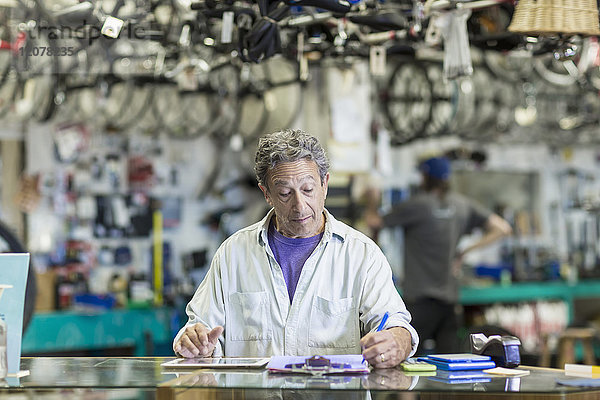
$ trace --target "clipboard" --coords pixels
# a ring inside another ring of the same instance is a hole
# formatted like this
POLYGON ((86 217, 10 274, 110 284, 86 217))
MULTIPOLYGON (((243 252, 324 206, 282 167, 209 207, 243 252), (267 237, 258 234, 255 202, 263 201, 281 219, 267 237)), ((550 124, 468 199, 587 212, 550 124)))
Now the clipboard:
POLYGON ((361 354, 355 354, 351 355, 303 356, 273 356, 267 366, 270 373, 295 373, 317 375, 342 374, 364 374, 369 372, 368 365, 361 354))

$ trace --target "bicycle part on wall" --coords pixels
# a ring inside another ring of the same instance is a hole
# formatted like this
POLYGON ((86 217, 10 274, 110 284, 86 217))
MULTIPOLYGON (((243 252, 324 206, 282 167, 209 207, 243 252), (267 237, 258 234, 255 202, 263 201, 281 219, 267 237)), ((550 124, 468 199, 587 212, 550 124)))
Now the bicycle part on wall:
POLYGON ((392 135, 392 144, 397 145, 406 143, 422 136, 431 118, 433 97, 431 84, 421 64, 413 61, 399 63, 392 73, 386 90, 383 94, 384 109, 393 130, 392 135))
MULTIPOLYGON (((468 24, 475 70, 473 80, 442 81, 435 61, 419 57, 420 49, 440 51, 426 42, 425 31, 432 21, 423 1, 414 1, 344 4, 342 14, 312 7, 290 8, 291 2, 274 1, 260 3, 244 0, 233 2, 202 2, 155 0, 15 0, 12 5, 0 6, 0 118, 47 120, 59 109, 56 119, 66 123, 66 118, 89 121, 99 128, 122 132, 137 131, 152 134, 165 133, 174 138, 193 139, 203 135, 220 135, 236 147, 250 144, 260 134, 290 125, 302 103, 302 85, 298 78, 297 59, 316 64, 326 60, 342 66, 368 57, 373 44, 385 49, 390 76, 381 97, 383 111, 393 131, 393 144, 402 144, 416 139, 451 134, 473 139, 492 137, 512 127, 511 109, 521 93, 522 82, 540 80, 566 88, 568 101, 547 101, 544 88, 540 91, 539 126, 566 126, 570 137, 594 124, 595 99, 591 94, 600 87, 600 70, 597 64, 598 47, 596 38, 504 36, 512 9, 512 2, 427 2, 441 14, 463 8, 474 10, 468 24), (124 21, 120 34, 91 36, 91 32, 100 31, 110 16, 124 21), (71 57, 34 56, 41 48, 72 48, 71 57), (401 50, 405 60, 393 66, 390 60, 401 50), (277 11, 278 22, 259 17, 277 11), (547 122, 540 114, 547 111, 557 113, 547 122), (75 27, 82 27, 83 36, 69 35, 75 27), (272 33, 269 38, 260 37, 261 26, 272 33), (33 57, 14 57, 20 48, 22 53, 33 57), (479 64, 479 51, 488 69, 479 64), (285 57, 271 57, 280 49, 285 57), (244 57, 261 63, 243 63, 244 57), (518 37, 517 48, 509 42, 518 37), (517 95, 509 95, 517 84, 517 95)), ((332 5, 328 1, 308 0, 302 5, 332 5)))
POLYGON ((179 88, 175 82, 166 82, 163 84, 157 85, 154 90, 154 94, 151 108, 154 115, 156 115, 160 122, 159 126, 159 130, 167 133, 172 137, 185 137, 186 133, 183 118, 184 110, 180 103, 179 88))
POLYGON ((475 109, 476 94, 473 82, 471 78, 465 78, 463 79, 453 81, 453 85, 455 86, 456 99, 456 112, 450 124, 450 132, 457 135, 462 136, 464 135, 472 129, 472 125, 477 118, 477 115, 475 109))
POLYGON ((15 95, 17 91, 19 83, 18 78, 17 72, 11 68, 6 74, 3 79, 0 88, 0 119, 6 116, 13 106, 15 95))
POLYGON ((565 145, 576 140, 576 130, 560 130, 560 122, 572 115, 576 107, 578 97, 581 96, 581 88, 576 85, 566 87, 554 85, 538 77, 530 83, 534 86, 535 96, 535 106, 537 110, 537 118, 532 131, 537 133, 538 139, 543 137, 546 142, 558 145, 565 145))
POLYGON ((514 120, 513 113, 515 108, 513 86, 508 82, 502 82, 489 71, 485 65, 478 65, 474 70, 472 79, 475 111, 471 121, 470 129, 465 130, 464 137, 469 139, 489 141, 506 131, 512 124, 514 120))
POLYGON ((496 105, 496 130, 500 133, 506 133, 513 127, 515 122, 514 115, 514 111, 517 105, 518 97, 514 95, 518 92, 518 86, 511 82, 505 82, 496 77, 493 82, 494 101, 496 105))
POLYGON ((431 119, 425 131, 424 137, 434 137, 444 135, 450 133, 450 125, 456 114, 458 105, 458 94, 456 84, 443 78, 442 64, 434 62, 426 62, 423 67, 426 68, 428 78, 431 82, 432 86, 433 101, 431 119))
POLYGON ((265 130, 269 132, 289 126, 297 116, 302 104, 302 83, 299 78, 298 64, 282 57, 276 57, 264 65, 267 84, 267 89, 264 94, 268 113, 268 119, 266 123, 265 130))
POLYGON ((504 103, 507 99, 503 96, 506 92, 502 90, 505 84, 498 84, 498 80, 482 65, 474 67, 474 72, 471 80, 472 84, 472 90, 474 94, 474 112, 467 129, 464 130, 463 137, 478 140, 490 140, 499 134, 498 126, 505 126, 510 124, 510 120, 507 120, 506 112, 502 114, 503 122, 499 122, 504 103))
POLYGON ((186 138, 191 138, 206 134, 211 134, 213 130, 212 125, 216 115, 218 106, 214 98, 214 93, 212 92, 199 92, 181 93, 181 105, 184 110, 184 118, 186 122, 188 135, 186 138))
POLYGON ((273 57, 258 65, 250 65, 250 93, 242 98, 239 129, 246 142, 250 143, 262 134, 284 128, 290 125, 297 116, 302 102, 302 84, 299 78, 297 64, 283 57, 273 57))
POLYGON ((579 74, 575 62, 571 60, 560 61, 556 59, 552 53, 544 54, 534 57, 533 63, 534 69, 541 78, 554 85, 567 87, 575 85, 577 83, 579 74))
POLYGON ((44 33, 35 33, 29 31, 25 32, 27 37, 23 47, 19 50, 20 54, 13 58, 14 62, 13 67, 17 72, 19 84, 13 100, 14 104, 14 117, 19 120, 27 120, 32 119, 40 121, 46 121, 51 117, 54 110, 54 95, 57 82, 58 65, 57 48, 54 41, 47 38, 44 33), (51 54, 40 54, 46 51, 51 54))
POLYGON ((533 72, 533 56, 530 51, 522 50, 516 50, 503 53, 492 51, 487 51, 483 52, 483 59, 487 68, 489 68, 495 76, 503 81, 511 82, 512 83, 521 81, 530 77, 533 72))
POLYGON ((122 81, 115 77, 103 76, 99 76, 100 79, 93 86, 81 88, 77 90, 77 98, 78 114, 81 119, 102 129, 107 128, 113 130, 117 129, 120 120, 126 117, 132 103, 133 96, 135 92, 133 81, 122 81))
POLYGON ((489 50, 498 51, 504 51, 511 50, 522 44, 523 40, 521 35, 509 32, 507 29, 511 21, 514 10, 514 6, 511 1, 507 1, 482 9, 474 10, 468 22, 470 45, 489 50))

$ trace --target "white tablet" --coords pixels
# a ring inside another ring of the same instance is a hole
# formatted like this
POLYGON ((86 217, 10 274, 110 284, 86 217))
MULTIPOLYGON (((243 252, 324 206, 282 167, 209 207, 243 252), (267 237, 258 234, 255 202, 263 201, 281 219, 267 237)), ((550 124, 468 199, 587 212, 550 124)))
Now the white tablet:
POLYGON ((270 358, 240 358, 219 357, 215 358, 179 358, 160 364, 164 367, 175 368, 260 368, 265 366, 269 362, 270 358))

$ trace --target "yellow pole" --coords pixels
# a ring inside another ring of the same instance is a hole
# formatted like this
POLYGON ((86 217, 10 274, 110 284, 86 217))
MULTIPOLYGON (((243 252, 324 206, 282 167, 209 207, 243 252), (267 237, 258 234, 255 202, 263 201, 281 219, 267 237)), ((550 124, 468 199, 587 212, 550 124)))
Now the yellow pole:
POLYGON ((163 302, 163 249, 162 230, 163 226, 162 219, 162 214, 160 210, 155 210, 153 214, 153 259, 154 281, 154 304, 157 306, 162 306, 163 302))

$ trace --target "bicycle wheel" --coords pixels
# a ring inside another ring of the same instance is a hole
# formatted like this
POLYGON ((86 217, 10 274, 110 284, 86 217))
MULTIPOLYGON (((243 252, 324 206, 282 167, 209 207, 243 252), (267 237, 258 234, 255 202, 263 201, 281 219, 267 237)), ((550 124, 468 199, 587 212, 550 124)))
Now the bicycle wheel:
POLYGON ((0 52, 0 86, 2 86, 7 78, 11 68, 12 58, 12 54, 10 50, 5 50, 1 49, 0 52))
POLYGON ((197 192, 197 199, 201 200, 208 196, 212 191, 217 181, 222 170, 223 170, 222 161, 224 157, 224 152, 227 148, 227 137, 223 135, 216 134, 203 136, 200 140, 212 149, 212 151, 205 153, 211 155, 203 158, 203 167, 201 170, 202 177, 197 192))
POLYGON ((237 131, 243 137, 246 144, 250 142, 263 133, 268 117, 267 107, 265 93, 267 86, 267 76, 265 66, 271 60, 265 60, 265 62, 260 64, 255 64, 245 63, 242 67, 240 73, 240 101, 238 113, 237 131))
POLYGON ((449 133, 450 125, 457 111, 457 87, 450 82, 444 79, 442 65, 438 63, 426 63, 425 66, 427 75, 432 85, 432 91, 433 99, 431 118, 425 130, 424 136, 429 137, 434 137, 443 135, 449 133))
POLYGON ((128 80, 115 82, 110 85, 110 94, 104 99, 105 103, 102 111, 106 126, 120 131, 124 131, 135 123, 145 111, 152 98, 153 93, 150 85, 139 85, 132 79, 126 79, 128 80))
POLYGON ((50 119, 55 108, 54 97, 58 81, 58 57, 59 51, 54 40, 50 40, 44 33, 24 31, 27 36, 24 46, 13 56, 13 67, 17 71, 19 84, 14 100, 14 117, 19 120, 32 120, 45 121, 50 119))
POLYGON ((577 83, 579 73, 573 60, 557 61, 554 57, 552 53, 547 53, 534 58, 533 66, 538 76, 550 84, 558 86, 571 86, 577 83))
POLYGON ((296 119, 302 105, 303 92, 302 87, 302 83, 299 78, 298 64, 283 57, 272 57, 264 65, 266 78, 268 83, 267 88, 264 94, 266 110, 269 115, 262 133, 288 128, 291 123, 296 119))
POLYGON ((159 122, 159 130, 174 138, 181 138, 187 135, 186 129, 187 129, 184 119, 184 109, 182 106, 178 88, 176 83, 172 82, 165 82, 156 86, 151 108, 156 117, 159 122))
POLYGON ((235 66, 231 64, 226 64, 211 72, 210 79, 212 89, 215 94, 211 99, 216 103, 217 107, 216 114, 207 133, 230 138, 236 132, 236 128, 239 124, 240 106, 241 104, 239 96, 240 90, 240 70, 235 66))
POLYGON ((16 92, 17 92, 19 84, 17 72, 11 68, 6 75, 0 88, 0 118, 4 117, 13 107, 16 92))
POLYGON ((216 94, 210 91, 201 91, 181 94, 182 100, 182 106, 184 107, 188 136, 185 138, 192 138, 211 133, 218 107, 217 102, 214 101, 216 94))
POLYGON ((141 89, 142 93, 140 94, 133 81, 129 80, 122 81, 118 78, 110 76, 99 76, 94 84, 88 87, 82 87, 74 90, 78 99, 77 104, 79 117, 83 120, 87 121, 99 127, 120 130, 128 123, 132 123, 134 118, 139 116, 140 110, 132 108, 134 106, 140 108, 139 101, 134 101, 134 96, 139 95, 143 97, 148 94, 141 89))
POLYGON ((126 107, 127 112, 121 114, 116 120, 112 122, 113 126, 122 131, 128 131, 146 114, 152 103, 154 94, 154 87, 149 84, 138 84, 134 82, 132 89, 131 101, 127 108, 126 107))
POLYGON ((497 77, 504 81, 507 81, 515 83, 527 78, 532 74, 533 68, 533 61, 531 53, 522 50, 518 51, 513 51, 506 53, 502 53, 490 50, 483 52, 483 58, 486 65, 492 72, 497 77))
POLYGON ((475 107, 475 103, 476 97, 473 82, 471 78, 466 78, 459 80, 454 80, 451 84, 455 87, 456 99, 456 112, 450 126, 450 132, 455 135, 464 136, 472 129, 471 125, 476 118, 475 107))
POLYGON ((484 66, 475 66, 471 81, 473 85, 475 112, 472 114, 472 118, 468 124, 469 129, 465 131, 465 136, 475 139, 482 139, 496 132, 496 128, 497 110, 498 108, 495 97, 496 96, 493 76, 484 66))
POLYGON ((397 146, 423 136, 426 128, 431 118, 433 97, 431 84, 424 69, 420 63, 411 61, 409 62, 401 62, 393 71, 388 84, 388 90, 385 95, 384 108, 388 119, 393 129, 392 138, 392 143, 397 146))

